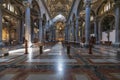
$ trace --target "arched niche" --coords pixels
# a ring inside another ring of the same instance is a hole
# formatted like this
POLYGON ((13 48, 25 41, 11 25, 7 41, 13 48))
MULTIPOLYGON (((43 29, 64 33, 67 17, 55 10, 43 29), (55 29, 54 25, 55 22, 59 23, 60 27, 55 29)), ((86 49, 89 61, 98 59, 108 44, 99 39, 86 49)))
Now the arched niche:
POLYGON ((21 22, 22 18, 21 20, 22 12, 23 11, 21 11, 19 6, 16 6, 17 2, 16 1, 8 0, 3 0, 2 4, 1 2, 2 12, 2 38, 3 42, 7 44, 8 45, 15 45, 19 43, 20 35, 21 26, 21 22))

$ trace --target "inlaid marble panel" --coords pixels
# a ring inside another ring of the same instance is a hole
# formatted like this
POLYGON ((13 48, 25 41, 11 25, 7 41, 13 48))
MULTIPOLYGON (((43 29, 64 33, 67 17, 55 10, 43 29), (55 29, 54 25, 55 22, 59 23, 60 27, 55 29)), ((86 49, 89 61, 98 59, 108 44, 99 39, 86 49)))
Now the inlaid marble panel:
POLYGON ((1 77, 0 76, 0 80, 11 80, 14 76, 14 74, 7 74, 1 77))
POLYGON ((53 74, 30 74, 27 78, 26 80, 62 80, 61 77, 57 76, 59 75, 53 74))
POLYGON ((74 59, 33 59, 32 60, 28 60, 25 62, 78 62, 74 59))
POLYGON ((88 76, 84 74, 77 74, 76 76, 75 74, 76 80, 90 80, 88 76))
POLYGON ((104 59, 100 58, 102 59, 89 59, 93 62, 98 63, 120 63, 120 61, 119 61, 115 59, 106 59, 102 58, 104 59))

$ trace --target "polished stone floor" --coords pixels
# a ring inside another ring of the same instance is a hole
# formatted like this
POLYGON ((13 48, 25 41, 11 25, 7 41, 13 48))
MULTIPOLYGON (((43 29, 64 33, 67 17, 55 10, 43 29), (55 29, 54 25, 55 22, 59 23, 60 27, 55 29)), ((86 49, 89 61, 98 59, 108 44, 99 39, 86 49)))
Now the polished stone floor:
POLYGON ((19 47, 10 48, 10 52, 9 50, 10 55, 5 57, 0 57, 0 80, 120 80, 120 62, 119 58, 116 52, 118 50, 111 47, 101 46, 95 45, 92 51, 94 53, 92 54, 88 54, 88 52, 89 52, 87 48, 83 48, 71 46, 71 48, 70 55, 67 55, 66 47, 61 44, 63 43, 59 42, 57 44, 44 46, 43 54, 40 54, 39 51, 39 47, 38 47, 35 45, 28 49, 29 53, 30 54, 24 54, 24 48, 17 46, 19 47))

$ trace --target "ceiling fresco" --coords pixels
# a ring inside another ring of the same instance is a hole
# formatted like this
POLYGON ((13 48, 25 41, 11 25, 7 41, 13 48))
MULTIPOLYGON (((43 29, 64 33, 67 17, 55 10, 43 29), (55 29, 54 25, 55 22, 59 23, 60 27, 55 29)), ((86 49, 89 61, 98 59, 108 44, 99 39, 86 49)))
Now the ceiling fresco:
POLYGON ((61 14, 66 17, 68 17, 68 15, 70 11, 73 1, 74 0, 44 0, 48 9, 50 13, 52 18, 53 18, 58 15, 61 14))

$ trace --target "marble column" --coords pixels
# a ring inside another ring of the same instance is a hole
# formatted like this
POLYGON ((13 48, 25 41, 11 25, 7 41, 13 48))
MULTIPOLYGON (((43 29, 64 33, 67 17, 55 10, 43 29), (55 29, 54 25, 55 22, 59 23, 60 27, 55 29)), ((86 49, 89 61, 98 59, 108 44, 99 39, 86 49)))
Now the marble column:
POLYGON ((20 25, 21 27, 20 23, 21 25, 20 20, 18 20, 17 23, 17 35, 18 33, 17 37, 16 35, 18 43, 21 43, 21 36, 19 35, 21 35, 20 31, 21 31, 20 25))
POLYGON ((80 26, 80 42, 82 40, 83 34, 83 29, 81 24, 80 26))
POLYGON ((49 41, 52 41, 52 30, 50 28, 50 34, 49 32, 50 36, 49 35, 50 39, 49 41))
POLYGON ((78 44, 79 40, 79 17, 77 17, 76 20, 76 41, 78 44))
POLYGON ((26 1, 25 0, 25 5, 26 9, 25 14, 25 38, 28 42, 28 46, 29 48, 32 44, 31 43, 31 26, 30 22, 31 24, 30 11, 30 4, 31 6, 30 2, 26 1))
POLYGON ((101 27, 101 23, 102 22, 98 21, 98 36, 97 45, 98 43, 99 45, 102 38, 102 34, 101 27))
POLYGON ((50 30, 53 32, 51 32, 52 36, 52 41, 54 41, 54 29, 50 30))
POLYGON ((115 37, 115 41, 114 46, 116 47, 120 47, 120 1, 119 0, 115 0, 115 31, 116 29, 115 37))
POLYGON ((67 28, 67 32, 66 34, 67 40, 65 41, 69 41, 69 25, 67 23, 67 27, 66 25, 67 28))
POLYGON ((98 41, 98 28, 97 23, 97 19, 95 17, 94 22, 94 36, 96 39, 96 45, 98 41))
POLYGON ((20 43, 24 43, 24 42, 25 34, 24 36, 25 32, 24 34, 25 29, 24 31, 25 27, 24 29, 24 17, 22 13, 21 24, 21 29, 20 34, 21 38, 20 39, 20 43))
POLYGON ((66 42, 67 38, 67 29, 66 25, 64 31, 65 36, 64 37, 66 42))
POLYGON ((74 34, 75 30, 74 32, 74 24, 73 21, 71 25, 72 29, 72 40, 74 43, 74 36, 75 38, 74 34))
POLYGON ((69 23, 68 28, 68 42, 72 41, 71 40, 71 25, 69 23))
POLYGON ((65 41, 69 40, 68 39, 68 25, 66 23, 65 30, 65 41))
POLYGON ((43 18, 39 17, 39 42, 40 42, 44 41, 41 39, 43 39, 42 35, 43 31, 42 26, 42 19, 43 18))
MULTIPOLYGON (((3 46, 3 42, 2 42, 2 8, 1 8, 1 4, 0 4, 0 46, 3 46)), ((1 3, 1 2, 0 2, 1 3)))
POLYGON ((89 43, 90 33, 90 16, 91 8, 90 7, 91 1, 86 1, 85 14, 86 12, 85 19, 85 38, 86 42, 85 40, 85 44, 87 47, 89 43))

